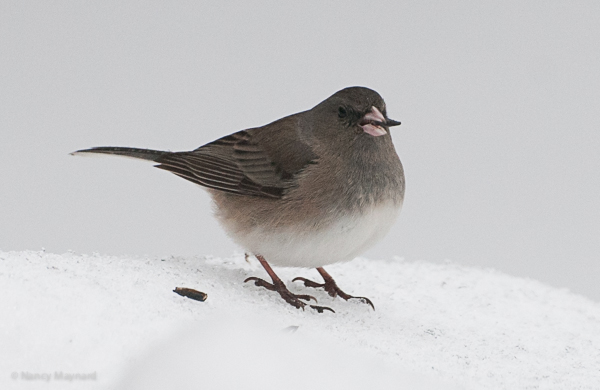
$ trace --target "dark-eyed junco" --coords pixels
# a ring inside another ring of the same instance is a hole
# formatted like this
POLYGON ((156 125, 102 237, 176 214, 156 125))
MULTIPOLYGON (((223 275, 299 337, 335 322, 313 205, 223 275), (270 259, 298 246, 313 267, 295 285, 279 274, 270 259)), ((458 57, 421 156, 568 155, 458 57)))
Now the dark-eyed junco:
MULTIPOLYGON (((268 264, 297 267, 316 267, 325 283, 317 283, 304 278, 294 278, 309 287, 322 287, 332 296, 339 296, 345 299, 356 298, 374 306, 367 298, 348 295, 339 288, 322 266, 352 259, 379 241, 388 231, 399 213, 403 200, 405 184, 402 165, 392 143, 388 128, 401 123, 387 118, 385 102, 377 92, 363 87, 350 87, 337 92, 310 110, 291 115, 261 127, 242 130, 188 152, 172 152, 120 147, 97 147, 73 153, 100 153, 126 156, 154 161, 156 166, 207 188, 216 205, 216 216, 233 240, 256 256, 271 278, 271 283, 253 276, 245 280, 279 293, 285 301, 297 308, 304 308, 312 296, 292 294, 268 264)), ((309 305, 320 312, 331 308, 309 305)))

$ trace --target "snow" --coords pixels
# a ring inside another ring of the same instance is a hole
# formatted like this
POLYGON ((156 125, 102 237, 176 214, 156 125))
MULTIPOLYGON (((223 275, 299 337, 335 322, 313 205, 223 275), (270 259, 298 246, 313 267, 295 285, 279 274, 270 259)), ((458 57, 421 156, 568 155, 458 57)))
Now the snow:
POLYGON ((465 267, 454 263, 436 264, 401 260, 358 260, 325 268, 347 293, 369 297, 375 303, 376 311, 364 304, 334 299, 321 290, 307 289, 300 283, 289 282, 295 275, 319 280, 315 269, 274 268, 292 291, 310 293, 336 313, 297 310, 281 300, 277 294, 242 281, 249 276, 267 277, 255 258, 246 263, 243 254, 221 259, 208 257, 118 257, 69 253, 61 255, 31 251, 23 252, 0 252, 0 388, 24 389, 154 389, 165 388, 238 389, 304 388, 385 389, 600 389, 600 305, 581 296, 528 279, 512 277, 492 270, 465 267), (171 292, 175 287, 190 287, 209 294, 205 303, 191 300, 171 292))

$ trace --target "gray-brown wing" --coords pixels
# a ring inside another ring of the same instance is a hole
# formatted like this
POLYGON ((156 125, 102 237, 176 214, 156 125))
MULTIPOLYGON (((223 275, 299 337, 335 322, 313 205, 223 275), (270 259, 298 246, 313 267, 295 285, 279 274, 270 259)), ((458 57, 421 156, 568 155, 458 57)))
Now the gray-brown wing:
POLYGON ((287 189, 293 186, 293 177, 316 157, 307 151, 307 146, 298 142, 294 145, 286 145, 282 147, 288 148, 287 153, 295 156, 297 162, 290 168, 288 164, 277 161, 276 142, 259 133, 265 128, 259 128, 235 133, 217 140, 190 152, 183 152, 171 153, 160 157, 155 161, 161 164, 156 167, 170 171, 179 176, 200 185, 217 190, 238 194, 274 198, 281 198, 287 189))

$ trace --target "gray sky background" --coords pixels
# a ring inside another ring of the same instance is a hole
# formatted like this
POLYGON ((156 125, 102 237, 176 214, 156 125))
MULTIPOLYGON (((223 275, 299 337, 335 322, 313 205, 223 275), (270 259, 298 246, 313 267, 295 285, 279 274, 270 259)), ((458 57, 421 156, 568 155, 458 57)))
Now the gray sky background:
POLYGON ((265 124, 286 115, 308 109, 343 87, 360 84, 377 90, 387 102, 389 115, 404 124, 394 130, 394 141, 407 173, 407 195, 401 218, 383 242, 364 255, 373 258, 404 257, 409 260, 444 261, 494 268, 515 275, 535 278, 600 300, 600 1, 408 2, 244 2, 232 3, 185 1, 176 2, 66 1, 39 2, 0 1, 0 250, 45 250, 60 253, 70 250, 83 253, 173 255, 208 254, 225 257, 237 249, 210 215, 210 200, 201 188, 143 162, 116 158, 78 158, 67 155, 70 151, 100 145, 132 146, 186 151, 238 130, 265 124))

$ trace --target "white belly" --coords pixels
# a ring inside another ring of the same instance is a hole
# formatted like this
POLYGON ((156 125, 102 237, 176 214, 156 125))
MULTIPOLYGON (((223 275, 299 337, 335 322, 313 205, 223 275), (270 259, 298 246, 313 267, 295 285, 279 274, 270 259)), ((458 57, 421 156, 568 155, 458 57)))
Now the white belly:
POLYGON ((308 233, 299 233, 292 229, 282 231, 268 232, 263 229, 256 229, 243 236, 235 237, 236 241, 245 248, 253 253, 262 255, 269 263, 280 266, 305 267, 319 267, 338 262, 348 261, 359 255, 372 246, 386 235, 396 219, 400 210, 400 206, 390 202, 357 216, 343 216, 327 227, 320 230, 308 233))

